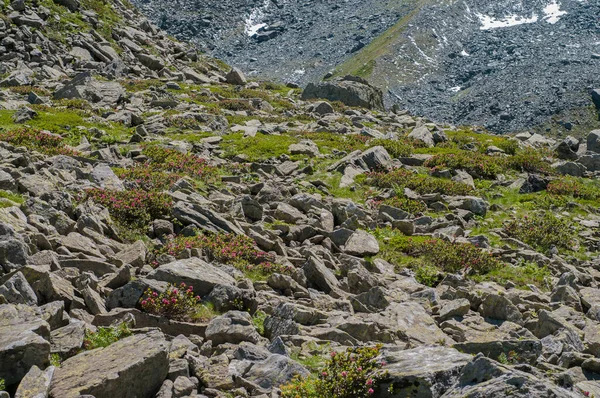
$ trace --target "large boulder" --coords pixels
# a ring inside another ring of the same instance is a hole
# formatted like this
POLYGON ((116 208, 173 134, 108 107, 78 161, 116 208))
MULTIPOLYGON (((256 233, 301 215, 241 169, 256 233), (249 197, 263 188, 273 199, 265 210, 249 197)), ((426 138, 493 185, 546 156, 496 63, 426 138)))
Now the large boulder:
POLYGON ((587 139, 587 150, 591 152, 598 153, 600 153, 600 130, 593 130, 588 134, 587 139))
POLYGON ((319 83, 309 83, 303 92, 302 99, 306 100, 315 99, 326 99, 332 101, 339 101, 349 106, 363 107, 371 109, 384 109, 383 94, 381 90, 369 84, 366 80, 352 76, 347 76, 343 78, 319 83))
POLYGON ((57 369, 51 384, 50 393, 50 398, 75 398, 81 395, 92 395, 96 398, 125 398, 129 397, 148 398, 154 396, 167 376, 169 368, 169 344, 160 331, 153 330, 147 333, 135 335, 119 341, 107 347, 84 352, 63 362, 61 367, 57 369))
POLYGON ((235 285, 235 280, 230 275, 219 269, 198 258, 191 258, 173 262, 160 266, 155 270, 149 274, 147 278, 170 283, 178 285, 182 282, 193 287, 195 293, 201 296, 205 296, 211 292, 215 286, 224 284, 227 285, 235 285))
POLYGON ((600 89, 593 89, 591 92, 591 96, 594 104, 599 111, 600 109, 600 89))
POLYGON ((0 305, 0 379, 4 379, 7 385, 18 383, 27 373, 32 366, 37 366, 44 369, 49 363, 50 345, 49 341, 50 335, 50 326, 33 307, 22 305, 0 305))
POLYGON ((205 334, 206 339, 212 341, 213 345, 217 345, 225 343, 230 343, 237 344, 246 341, 256 343, 260 340, 260 336, 254 327, 251 317, 248 312, 240 311, 230 311, 223 315, 218 317, 210 321, 206 329, 205 334))
POLYGON ((463 354, 452 348, 438 346, 434 347, 423 346, 418 348, 402 351, 398 350, 384 351, 382 358, 387 364, 381 371, 384 375, 377 396, 382 397, 439 397, 447 391, 457 380, 462 369, 472 359, 471 355, 463 354), (394 387, 390 392, 390 386, 394 387))
POLYGON ((115 105, 123 98, 125 91, 119 83, 115 82, 101 82, 92 77, 91 72, 84 72, 79 74, 54 93, 54 99, 84 99, 100 107, 110 107, 115 105))
POLYGON ((379 253, 380 248, 376 238, 372 235, 365 231, 361 230, 358 230, 352 234, 346 243, 343 251, 351 255, 363 257, 368 256, 373 256, 379 253))

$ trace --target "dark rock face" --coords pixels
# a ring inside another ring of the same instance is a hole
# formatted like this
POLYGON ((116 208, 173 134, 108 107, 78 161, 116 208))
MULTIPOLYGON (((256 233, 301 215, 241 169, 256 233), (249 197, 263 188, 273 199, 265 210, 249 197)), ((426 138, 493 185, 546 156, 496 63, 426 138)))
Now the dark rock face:
POLYGON ((363 79, 348 76, 343 79, 323 82, 315 84, 309 82, 303 93, 303 99, 327 99, 331 101, 339 101, 349 106, 354 106, 363 107, 371 109, 383 109, 383 95, 381 90, 369 84, 363 79))

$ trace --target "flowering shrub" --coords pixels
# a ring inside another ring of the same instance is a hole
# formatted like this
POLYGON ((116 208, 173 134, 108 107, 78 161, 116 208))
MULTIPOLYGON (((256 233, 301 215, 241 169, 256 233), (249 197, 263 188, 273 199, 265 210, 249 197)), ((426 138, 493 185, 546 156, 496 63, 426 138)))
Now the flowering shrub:
POLYGON ((172 207, 172 198, 167 194, 155 191, 148 191, 140 189, 121 191, 107 190, 96 188, 87 190, 83 200, 90 199, 108 209, 112 217, 119 223, 134 227, 143 228, 152 220, 170 215, 172 207))
POLYGON ((114 327, 99 327, 96 332, 86 330, 83 343, 83 348, 86 350, 90 350, 102 347, 106 347, 119 340, 132 335, 132 334, 127 323, 124 322, 114 327))
POLYGON ((254 241, 250 238, 242 235, 228 234, 221 233, 210 235, 199 235, 190 237, 180 236, 172 238, 159 250, 157 254, 161 254, 165 253, 170 255, 177 256, 185 250, 195 248, 204 250, 208 256, 217 261, 232 265, 243 271, 252 272, 256 272, 263 275, 268 275, 272 273, 289 273, 291 270, 287 267, 271 262, 273 260, 269 254, 256 248, 254 241))
POLYGON ((409 238, 402 249, 407 254, 417 257, 422 257, 434 266, 446 272, 457 272, 462 271, 468 274, 485 274, 491 271, 502 267, 503 263, 497 259, 490 253, 483 250, 471 244, 465 243, 450 242, 438 239, 434 239, 423 241, 417 241, 409 238))
POLYGON ((377 139, 370 142, 370 146, 383 146, 386 150, 390 156, 394 158, 407 157, 411 155, 415 147, 415 145, 412 140, 405 139, 404 140, 377 139))
POLYGON ((431 168, 440 167, 454 169, 462 169, 471 174, 481 178, 494 179, 496 175, 502 173, 505 169, 505 158, 489 156, 482 153, 462 151, 458 153, 439 154, 427 160, 424 165, 431 168))
POLYGON ((201 298, 195 295, 192 286, 188 286, 182 282, 179 286, 169 285, 165 292, 159 294, 148 288, 142 297, 140 303, 141 308, 146 312, 151 314, 163 316, 171 319, 184 320, 188 320, 192 318, 197 311, 200 304, 201 298))
POLYGON ((395 207, 412 214, 421 213, 427 211, 427 205, 422 201, 399 196, 396 196, 389 199, 383 200, 382 204, 395 207))
POLYGON ((414 173, 405 169, 397 169, 390 172, 379 172, 369 173, 366 180, 367 184, 373 185, 380 188, 395 188, 399 189, 408 188, 420 194, 439 193, 449 195, 468 195, 473 193, 474 189, 468 185, 453 181, 414 173))
POLYGON ((51 156, 60 155, 74 156, 78 154, 76 151, 66 146, 62 137, 58 135, 41 130, 29 128, 18 128, 18 129, 7 131, 0 131, 0 141, 4 141, 16 146, 24 146, 28 148, 51 156))
POLYGON ((550 182, 547 187, 547 192, 554 195, 561 196, 571 196, 575 198, 590 200, 596 200, 600 198, 600 191, 597 187, 586 184, 584 184, 581 180, 571 177, 561 178, 550 182))
POLYGON ((154 171, 150 168, 144 165, 138 165, 129 169, 115 169, 114 172, 120 179, 136 183, 141 188, 147 190, 167 190, 178 180, 183 176, 181 174, 158 171, 154 171))
POLYGON ((386 363, 375 361, 381 350, 381 345, 373 347, 348 348, 346 352, 338 353, 331 352, 331 357, 318 375, 304 378, 295 377, 289 384, 281 386, 282 398, 357 398, 374 396, 377 387, 384 374, 380 370, 386 363))
POLYGON ((503 229, 505 233, 512 237, 520 240, 541 250, 548 250, 554 245, 560 248, 571 249, 574 245, 575 241, 571 226, 567 220, 557 218, 550 212, 544 212, 512 220, 504 225, 503 229))
POLYGON ((518 151, 512 157, 507 158, 508 168, 521 172, 536 173, 549 175, 554 173, 551 167, 551 163, 546 159, 551 153, 541 149, 525 148, 518 151))
POLYGON ((205 181, 215 179, 218 171, 216 167, 209 165, 206 160, 192 154, 185 154, 173 149, 166 148, 156 145, 148 145, 143 149, 143 154, 148 157, 149 161, 146 167, 155 172, 166 172, 179 173, 179 177, 187 176, 205 181))

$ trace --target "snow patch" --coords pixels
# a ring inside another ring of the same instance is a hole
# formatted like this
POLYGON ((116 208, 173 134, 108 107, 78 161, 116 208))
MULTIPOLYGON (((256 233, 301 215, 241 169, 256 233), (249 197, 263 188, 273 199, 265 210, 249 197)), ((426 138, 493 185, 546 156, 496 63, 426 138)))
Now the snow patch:
POLYGON ((462 88, 459 86, 454 86, 456 87, 449 88, 449 91, 455 92, 459 92, 462 88))
POLYGON ((461 56, 466 57, 470 56, 470 54, 468 53, 463 49, 461 53, 460 54, 461 56))
POLYGON ((538 21, 538 17, 535 13, 529 18, 517 15, 508 15, 501 19, 496 19, 493 17, 479 13, 474 14, 479 18, 481 25, 480 30, 488 30, 492 29, 508 27, 513 26, 524 24, 529 24, 534 23, 538 21))
POLYGON ((259 30, 268 25, 262 22, 265 15, 265 11, 269 5, 269 0, 265 0, 262 6, 253 9, 245 21, 245 31, 246 35, 251 37, 257 34, 259 30))
POLYGON ((560 19, 560 17, 567 14, 567 12, 560 10, 560 3, 554 0, 546 6, 543 10, 545 16, 542 18, 548 23, 553 24, 557 23, 560 19))

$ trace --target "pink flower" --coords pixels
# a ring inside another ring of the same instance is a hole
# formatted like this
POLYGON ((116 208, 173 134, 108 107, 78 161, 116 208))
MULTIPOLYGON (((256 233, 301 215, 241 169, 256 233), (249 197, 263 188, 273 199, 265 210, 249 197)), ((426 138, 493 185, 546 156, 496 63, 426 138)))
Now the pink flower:
POLYGON ((157 292, 154 292, 152 293, 153 297, 158 297, 158 296, 157 292))
POLYGON ((372 379, 368 379, 366 383, 366 385, 371 386, 373 384, 373 380, 372 379))
POLYGON ((348 376, 347 375, 347 373, 348 372, 345 371, 341 372, 341 376, 344 377, 348 376))
POLYGON ((179 293, 178 289, 173 289, 172 293, 176 295, 179 293))
POLYGON ((144 306, 148 303, 146 302, 148 301, 144 300, 141 302, 142 306, 144 306))
POLYGON ((326 377, 328 375, 327 372, 323 371, 322 374, 323 377, 326 377))
POLYGON ((371 387, 368 391, 369 394, 373 394, 374 392, 374 391, 371 387))
POLYGON ((170 302, 166 299, 163 299, 162 302, 164 305, 168 305, 169 303, 170 302))

